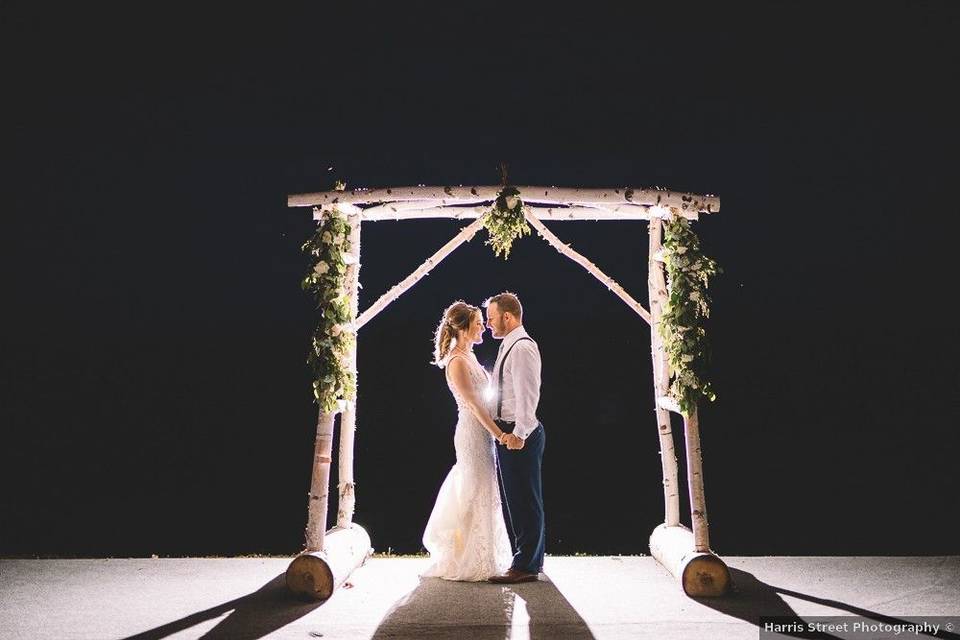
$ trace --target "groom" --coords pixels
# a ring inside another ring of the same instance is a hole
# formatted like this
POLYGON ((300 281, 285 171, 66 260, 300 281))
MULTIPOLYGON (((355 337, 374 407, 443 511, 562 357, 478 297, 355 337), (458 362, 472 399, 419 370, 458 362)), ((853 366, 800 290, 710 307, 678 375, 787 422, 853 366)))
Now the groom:
POLYGON ((536 416, 540 390, 541 360, 538 346, 522 327, 522 308, 516 295, 506 292, 490 298, 483 304, 487 311, 487 324, 494 338, 502 340, 493 374, 497 392, 491 411, 498 426, 507 433, 502 439, 503 447, 497 447, 498 476, 504 518, 514 554, 512 565, 506 573, 490 578, 493 583, 513 583, 537 581, 542 568, 545 550, 545 533, 541 473, 541 467, 545 441, 544 428, 536 416))

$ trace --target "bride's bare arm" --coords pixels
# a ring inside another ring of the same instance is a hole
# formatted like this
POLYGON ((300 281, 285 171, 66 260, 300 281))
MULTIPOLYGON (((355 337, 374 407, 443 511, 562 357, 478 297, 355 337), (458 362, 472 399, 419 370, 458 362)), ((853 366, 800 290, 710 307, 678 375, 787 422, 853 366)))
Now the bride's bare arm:
POLYGON ((466 403, 471 412, 481 424, 496 440, 501 441, 505 433, 495 423, 481 400, 477 395, 470 379, 467 363, 460 356, 451 360, 448 364, 450 379, 456 391, 466 403))

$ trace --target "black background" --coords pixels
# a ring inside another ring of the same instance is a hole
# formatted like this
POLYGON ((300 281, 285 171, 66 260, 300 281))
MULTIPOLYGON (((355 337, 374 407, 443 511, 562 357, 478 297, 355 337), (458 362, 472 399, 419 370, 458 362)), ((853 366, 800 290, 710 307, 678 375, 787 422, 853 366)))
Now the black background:
MULTIPOLYGON (((721 196, 722 210, 694 225, 706 250, 725 270, 712 286, 715 403, 702 408, 704 466, 713 548, 720 554, 939 554, 960 552, 951 513, 957 492, 958 344, 953 315, 958 126, 951 91, 956 79, 960 10, 955 2, 834 5, 769 2, 728 7, 526 9, 486 3, 439 10, 419 3, 300 11, 284 5, 253 11, 4 4, 4 300, 0 386, 0 552, 7 555, 292 554, 302 545, 315 419, 305 358, 312 321, 311 302, 298 286, 308 262, 298 249, 313 228, 309 209, 287 209, 286 194, 329 189, 337 178, 354 187, 498 183, 497 163, 506 160, 514 184, 602 187, 657 186, 721 196)), ((663 516, 660 466, 652 400, 648 327, 602 286, 535 236, 521 240, 507 263, 494 257, 481 233, 363 329, 360 337, 356 520, 369 529, 376 550, 416 551, 436 491, 451 463, 455 407, 439 371, 429 365, 431 336, 443 307, 458 297, 475 303, 506 288, 518 292, 545 361, 540 416, 549 429, 545 468, 549 553, 647 553, 646 537, 663 516)), ((363 226, 361 309, 402 278, 463 226, 453 221, 374 222, 363 226)), ((575 222, 549 226, 646 304, 646 224, 575 222)), ((488 337, 477 353, 489 368, 497 345, 488 337)))

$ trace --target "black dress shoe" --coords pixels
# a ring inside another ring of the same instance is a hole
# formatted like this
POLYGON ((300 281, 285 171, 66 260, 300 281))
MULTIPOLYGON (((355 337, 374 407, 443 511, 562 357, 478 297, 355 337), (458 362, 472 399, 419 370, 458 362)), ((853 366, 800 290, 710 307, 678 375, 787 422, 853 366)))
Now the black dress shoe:
POLYGON ((489 582, 499 584, 508 584, 539 581, 539 574, 535 573, 529 573, 517 570, 511 568, 503 574, 489 578, 489 582))

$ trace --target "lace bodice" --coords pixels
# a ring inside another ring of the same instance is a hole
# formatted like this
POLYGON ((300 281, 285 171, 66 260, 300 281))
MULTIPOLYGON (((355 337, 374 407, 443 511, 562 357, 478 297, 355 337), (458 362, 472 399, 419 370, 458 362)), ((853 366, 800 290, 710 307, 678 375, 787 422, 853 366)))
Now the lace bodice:
POLYGON ((451 379, 449 365, 454 358, 460 359, 467 363, 469 376, 475 393, 478 398, 482 400, 489 383, 489 376, 486 371, 479 363, 473 354, 467 355, 457 355, 450 359, 445 370, 448 387, 455 399, 460 413, 469 410, 464 399, 457 391, 451 379))

